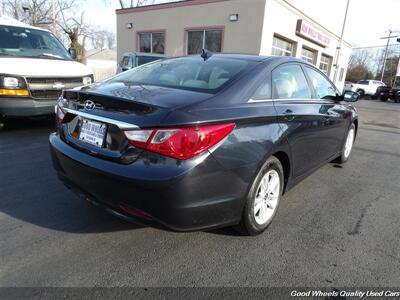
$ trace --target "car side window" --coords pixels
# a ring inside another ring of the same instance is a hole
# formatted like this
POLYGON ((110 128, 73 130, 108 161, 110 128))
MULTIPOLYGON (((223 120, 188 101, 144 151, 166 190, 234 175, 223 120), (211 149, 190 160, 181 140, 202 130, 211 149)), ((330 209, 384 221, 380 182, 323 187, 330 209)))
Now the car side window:
POLYGON ((123 56, 122 61, 121 59, 120 65, 121 67, 125 67, 129 65, 129 63, 130 57, 128 56, 123 56))
POLYGON ((359 84, 364 85, 368 85, 369 83, 369 81, 365 80, 360 80, 356 83, 359 84))
POLYGON ((296 64, 289 64, 280 67, 276 69, 272 72, 272 85, 273 97, 276 99, 311 99, 311 93, 304 74, 300 66, 296 64))
POLYGON ((317 98, 320 99, 332 99, 332 100, 336 99, 336 95, 337 93, 336 89, 329 81, 326 77, 317 71, 308 67, 305 67, 308 76, 311 81, 312 84, 316 93, 317 98))
POLYGON ((255 93, 252 97, 252 99, 257 100, 271 99, 271 81, 269 77, 268 79, 263 82, 258 88, 255 93))

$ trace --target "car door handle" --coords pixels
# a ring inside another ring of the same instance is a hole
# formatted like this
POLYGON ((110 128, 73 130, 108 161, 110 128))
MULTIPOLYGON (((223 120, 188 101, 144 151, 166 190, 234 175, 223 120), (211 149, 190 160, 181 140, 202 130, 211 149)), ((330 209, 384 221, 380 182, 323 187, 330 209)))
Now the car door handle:
POLYGON ((324 124, 326 125, 330 125, 332 120, 333 119, 329 116, 325 116, 324 119, 325 117, 324 124))
POLYGON ((284 119, 288 121, 292 121, 295 117, 295 115, 294 115, 292 110, 288 109, 283 112, 284 118, 284 119))

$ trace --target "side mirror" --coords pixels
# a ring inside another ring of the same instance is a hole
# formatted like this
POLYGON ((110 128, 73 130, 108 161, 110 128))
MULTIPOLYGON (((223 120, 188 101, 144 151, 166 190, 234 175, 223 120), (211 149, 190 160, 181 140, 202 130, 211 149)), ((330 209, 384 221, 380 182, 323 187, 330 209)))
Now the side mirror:
POLYGON ((76 49, 72 48, 69 48, 68 51, 71 57, 71 58, 75 60, 77 57, 76 49))
POLYGON ((344 101, 349 102, 355 102, 359 100, 360 96, 360 94, 356 92, 350 91, 346 91, 342 96, 344 101))

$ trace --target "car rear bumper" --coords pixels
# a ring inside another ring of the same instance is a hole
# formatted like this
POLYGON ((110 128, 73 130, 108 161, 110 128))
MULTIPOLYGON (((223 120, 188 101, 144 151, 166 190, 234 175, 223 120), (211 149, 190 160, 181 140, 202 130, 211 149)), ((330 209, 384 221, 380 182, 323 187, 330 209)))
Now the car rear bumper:
POLYGON ((11 117, 20 117, 37 116, 54 114, 54 107, 57 101, 56 99, 52 100, 35 100, 31 98, 20 98, 17 97, 13 98, 0 98, 0 116, 11 117))
POLYGON ((129 216, 133 215, 126 212, 126 208, 133 209, 145 215, 144 220, 158 223, 176 231, 188 231, 232 225, 239 222, 244 202, 244 195, 248 192, 243 188, 243 182, 239 183, 240 179, 234 172, 226 170, 208 153, 197 159, 186 161, 179 161, 154 154, 144 154, 134 163, 126 165, 104 160, 79 151, 63 142, 56 134, 52 134, 49 139, 51 152, 54 166, 61 181, 68 187, 92 201, 100 203, 118 214, 129 216))

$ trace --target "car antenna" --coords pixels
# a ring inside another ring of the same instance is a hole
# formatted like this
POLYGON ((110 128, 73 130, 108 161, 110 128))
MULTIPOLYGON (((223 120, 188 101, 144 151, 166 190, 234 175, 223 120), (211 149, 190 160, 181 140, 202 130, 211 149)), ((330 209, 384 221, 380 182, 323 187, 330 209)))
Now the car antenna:
POLYGON ((203 47, 201 54, 201 56, 204 60, 205 61, 210 58, 213 54, 212 52, 204 48, 203 47))

